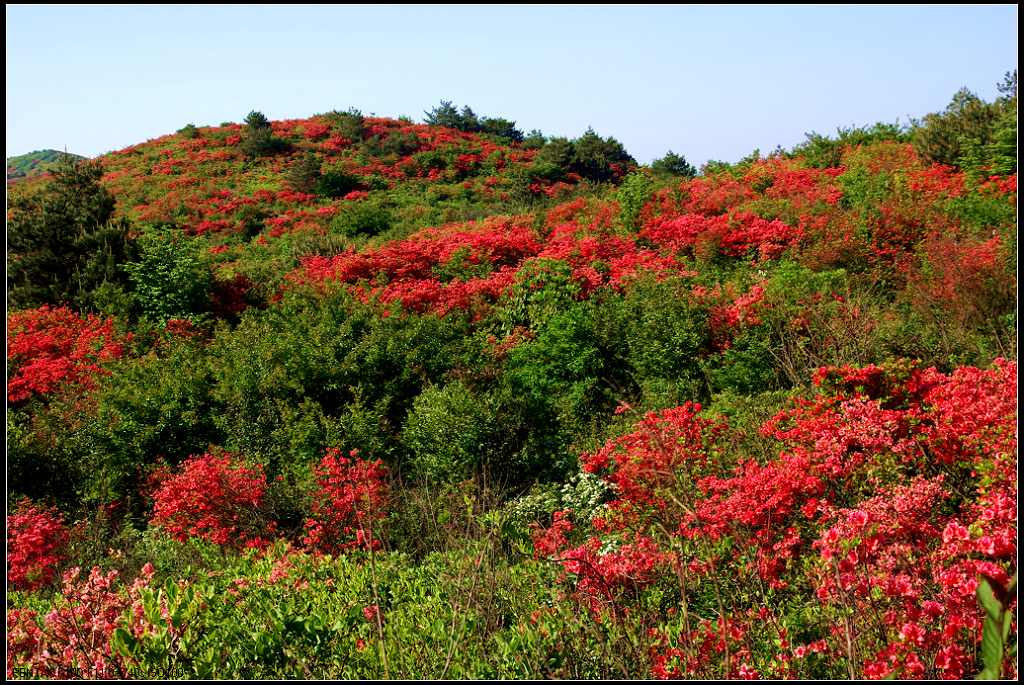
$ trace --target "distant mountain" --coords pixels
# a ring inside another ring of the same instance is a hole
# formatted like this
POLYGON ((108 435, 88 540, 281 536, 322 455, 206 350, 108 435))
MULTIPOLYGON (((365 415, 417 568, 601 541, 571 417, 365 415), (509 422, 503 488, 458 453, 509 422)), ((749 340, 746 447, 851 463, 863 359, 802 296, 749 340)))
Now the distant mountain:
POLYGON ((66 153, 56 150, 48 149, 28 153, 23 155, 7 158, 7 177, 8 181, 22 178, 35 176, 46 172, 51 166, 57 162, 61 155, 68 154, 75 159, 86 159, 82 156, 70 153, 66 153))

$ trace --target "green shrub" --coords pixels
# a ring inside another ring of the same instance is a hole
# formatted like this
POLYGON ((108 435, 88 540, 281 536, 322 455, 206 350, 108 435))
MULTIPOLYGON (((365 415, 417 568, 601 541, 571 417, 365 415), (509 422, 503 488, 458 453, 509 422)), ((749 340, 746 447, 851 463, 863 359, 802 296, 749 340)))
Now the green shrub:
POLYGON ((914 122, 913 143, 916 151, 928 160, 952 166, 964 166, 965 156, 973 146, 976 159, 978 150, 993 143, 995 128, 1000 116, 1000 108, 995 104, 985 102, 965 87, 956 92, 944 112, 927 114, 920 122, 914 122))
POLYGON ((636 282, 622 297, 609 299, 602 307, 607 323, 607 336, 610 345, 616 346, 631 377, 632 385, 642 392, 645 406, 651 408, 677 405, 687 400, 696 400, 704 395, 704 376, 700 362, 710 345, 706 310, 693 301, 686 283, 670 280, 660 282, 649 278, 636 282))
POLYGON ((242 133, 241 149, 250 159, 276 154, 289 148, 287 141, 274 136, 270 122, 261 112, 251 111, 244 121, 246 125, 242 133))
POLYGON ((846 148, 886 141, 894 141, 903 142, 909 139, 909 129, 898 122, 892 123, 877 122, 873 126, 838 128, 835 138, 813 132, 805 134, 806 141, 795 146, 789 156, 801 156, 808 167, 821 168, 833 168, 841 165, 843 152, 846 148))
POLYGON ((309 152, 293 164, 286 174, 286 180, 294 190, 305 193, 309 193, 314 190, 322 179, 321 168, 321 162, 315 153, 309 152))
POLYGON ((85 502, 102 503, 127 497, 137 505, 136 495, 140 477, 146 468, 163 459, 174 465, 191 455, 204 453, 213 444, 222 443, 222 437, 213 425, 218 411, 210 396, 211 381, 210 370, 202 346, 194 342, 177 341, 161 354, 152 352, 142 357, 117 365, 95 393, 96 415, 74 435, 73 444, 81 460, 83 472, 82 495, 85 502))
POLYGON ((357 142, 362 140, 365 134, 365 119, 360 110, 353 107, 343 112, 337 111, 332 111, 322 116, 327 120, 339 135, 351 141, 357 142))
POLYGON ((320 174, 314 185, 316 193, 322 197, 335 198, 339 198, 361 187, 361 183, 359 178, 340 169, 330 169, 320 174))
POLYGON ((465 333, 465 322, 458 317, 414 316, 379 317, 371 306, 360 304, 344 292, 323 298, 292 295, 276 306, 264 311, 248 310, 235 330, 222 330, 211 343, 215 384, 212 394, 223 407, 214 419, 226 436, 225 447, 241 452, 267 467, 268 475, 298 472, 326 446, 340 446, 363 449, 367 458, 390 458, 397 452, 399 427, 422 389, 441 380, 454 362, 456 350, 465 333))
POLYGON ((346 207, 331 220, 331 231, 346 237, 365 236, 374 236, 385 232, 391 229, 395 221, 393 214, 385 207, 369 201, 358 201, 346 207))
POLYGON ((571 170, 583 177, 595 181, 608 181, 623 174, 636 163, 632 156, 628 154, 623 146, 613 137, 603 138, 589 128, 584 134, 573 142, 573 153, 571 170))
POLYGON ((486 459, 488 439, 491 428, 489 419, 492 412, 459 381, 442 386, 428 388, 415 399, 402 430, 402 441, 409 451, 412 472, 415 476, 431 481, 451 481, 463 479, 486 459))
POLYGON ((516 273, 516 280, 508 295, 500 304, 497 315, 503 335, 508 335, 518 326, 537 328, 559 312, 569 307, 579 297, 581 290, 572 275, 572 269, 565 261, 543 258, 528 260, 516 273))
POLYGON ((208 311, 212 276, 209 266, 200 257, 201 244, 183 237, 174 229, 155 227, 148 230, 139 240, 140 260, 125 265, 133 290, 133 295, 142 313, 143 317, 155 323, 162 324, 171 319, 195 319, 208 311))
POLYGON ((634 172, 625 177, 616 194, 620 207, 620 222, 627 231, 635 232, 639 228, 638 223, 640 212, 650 197, 654 187, 649 177, 641 172, 634 172))

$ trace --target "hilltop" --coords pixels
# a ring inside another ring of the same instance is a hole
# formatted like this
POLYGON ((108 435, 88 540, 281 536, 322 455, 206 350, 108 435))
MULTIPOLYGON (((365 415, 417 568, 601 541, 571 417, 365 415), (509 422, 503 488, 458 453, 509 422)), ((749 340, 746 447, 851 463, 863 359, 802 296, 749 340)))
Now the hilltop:
POLYGON ((61 156, 66 154, 77 160, 86 159, 82 156, 50 149, 32 152, 22 155, 7 158, 7 182, 18 179, 39 175, 46 172, 61 156))

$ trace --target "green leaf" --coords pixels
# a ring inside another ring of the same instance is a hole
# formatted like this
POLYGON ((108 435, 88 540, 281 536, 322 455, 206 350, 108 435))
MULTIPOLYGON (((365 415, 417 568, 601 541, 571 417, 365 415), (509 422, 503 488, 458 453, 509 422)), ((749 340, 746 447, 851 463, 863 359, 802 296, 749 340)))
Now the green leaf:
POLYGON ((986 618, 984 624, 981 648, 981 656, 986 670, 996 674, 997 679, 1000 672, 1000 668, 1003 656, 1003 641, 1000 635, 1000 626, 998 622, 990 618, 986 618))
POLYGON ((996 597, 988 580, 983 577, 979 583, 976 592, 978 598, 988 617, 995 621, 998 621, 1003 608, 996 597))
POLYGON ((111 636, 111 647, 116 652, 126 656, 132 656, 137 652, 138 646, 137 641, 133 635, 123 627, 118 627, 111 636))

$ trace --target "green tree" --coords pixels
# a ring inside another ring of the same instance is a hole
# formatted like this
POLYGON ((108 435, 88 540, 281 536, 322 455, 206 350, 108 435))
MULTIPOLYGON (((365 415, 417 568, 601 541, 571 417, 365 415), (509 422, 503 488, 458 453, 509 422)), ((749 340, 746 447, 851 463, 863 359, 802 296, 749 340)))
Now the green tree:
POLYGON ((480 117, 467 105, 460 110, 450 101, 443 100, 437 107, 425 112, 425 124, 447 127, 470 133, 484 133, 497 136, 513 142, 522 142, 524 137, 521 131, 516 128, 515 122, 502 118, 480 117))
POLYGON ((522 141, 522 147, 529 149, 541 149, 545 144, 546 138, 540 129, 532 129, 524 138, 522 141))
POLYGON ((271 125, 266 116, 261 112, 253 110, 246 117, 244 121, 250 130, 270 129, 271 125))
POLYGON ((652 188, 652 180, 643 172, 634 172, 625 177, 616 195, 620 208, 620 220, 624 228, 630 231, 637 231, 639 216, 644 205, 651 196, 652 188))
POLYGON ((458 128, 462 121, 458 108, 453 105, 451 101, 442 100, 438 106, 424 112, 425 116, 425 123, 435 126, 442 126, 452 128, 458 128))
POLYGON ((969 146, 975 157, 963 165, 973 175, 990 174, 1009 175, 1017 171, 1018 146, 1017 141, 1017 70, 1005 74, 1004 79, 997 87, 1001 95, 993 105, 998 110, 998 117, 994 124, 990 142, 983 147, 976 145, 969 146))
POLYGON ((129 236, 130 225, 124 220, 113 219, 115 197, 99 183, 104 173, 101 164, 92 160, 77 161, 66 155, 54 167, 52 181, 36 192, 11 197, 7 229, 8 247, 8 304, 15 309, 45 304, 72 304, 84 309, 94 308, 94 290, 104 283, 119 284, 127 281, 121 265, 135 254, 129 236))
POLYGON ((255 158, 273 154, 284 150, 287 146, 285 141, 274 136, 270 122, 261 112, 251 111, 245 119, 246 127, 243 132, 241 146, 244 153, 251 158, 255 158))
POLYGON ((684 157, 669 150, 665 156, 652 162, 651 169, 659 174, 681 176, 687 178, 691 178, 697 175, 697 170, 684 157))
POLYGON ((361 111, 351 106, 349 109, 343 112, 339 111, 334 111, 330 112, 323 117, 330 122, 334 129, 338 134, 347 139, 353 141, 360 141, 364 138, 365 132, 365 118, 361 111))
POLYGON ((520 143, 524 141, 524 134, 515 126, 515 122, 502 118, 496 118, 484 117, 480 123, 480 131, 492 135, 514 142, 520 143))
POLYGON ((314 152, 309 152, 297 162, 293 164, 286 175, 286 179, 293 189, 300 192, 308 193, 313 191, 321 177, 321 162, 318 156, 314 152))
POLYGON ((140 238, 141 257, 139 261, 125 264, 133 287, 133 293, 144 318, 161 325, 170 319, 183 319, 194 318, 208 311, 212 274, 208 266, 199 257, 199 247, 176 232, 166 231, 154 228, 140 238))
POLYGON ((596 181, 608 181, 627 172, 629 168, 636 165, 636 161, 614 137, 602 138, 589 127, 585 134, 574 141, 571 170, 585 178, 596 181))
POLYGON ((967 88, 962 88, 955 94, 944 112, 928 114, 919 122, 914 122, 913 143, 919 154, 932 161, 952 166, 960 166, 965 154, 972 154, 971 147, 983 147, 992 142, 993 129, 999 114, 996 108, 982 100, 967 88))

